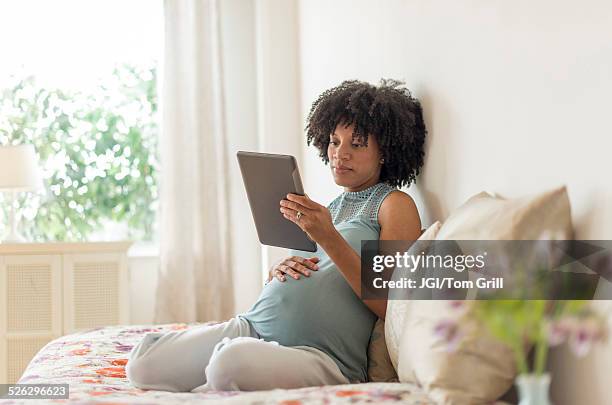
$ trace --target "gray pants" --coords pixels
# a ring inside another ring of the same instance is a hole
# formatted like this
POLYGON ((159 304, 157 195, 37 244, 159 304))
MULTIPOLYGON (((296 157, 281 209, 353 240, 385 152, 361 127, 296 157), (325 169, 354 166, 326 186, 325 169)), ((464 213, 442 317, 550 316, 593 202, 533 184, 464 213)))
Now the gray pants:
POLYGON ((240 390, 249 391, 281 388, 285 389, 325 385, 345 384, 350 383, 332 359, 320 350, 306 346, 287 347, 261 339, 246 319, 237 316, 224 323, 208 326, 204 325, 183 330, 165 332, 150 332, 132 349, 126 368, 127 377, 133 385, 139 388, 179 392, 217 390, 240 390))

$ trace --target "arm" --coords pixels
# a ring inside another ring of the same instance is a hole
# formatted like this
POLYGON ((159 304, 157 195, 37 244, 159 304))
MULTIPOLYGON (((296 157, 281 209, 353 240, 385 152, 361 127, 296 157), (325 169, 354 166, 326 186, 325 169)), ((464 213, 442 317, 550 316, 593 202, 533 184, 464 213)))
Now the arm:
MULTIPOLYGON (((416 240, 420 236, 421 226, 419 215, 415 204, 411 197, 403 192, 392 192, 384 199, 379 211, 378 220, 381 227, 380 240, 416 240)), ((339 269, 356 294, 361 297, 361 260, 359 254, 353 250, 346 240, 337 232, 330 236, 329 240, 321 241, 320 245, 339 269)), ((385 319, 387 300, 362 300, 380 319, 385 319)))
MULTIPOLYGON (((336 229, 331 222, 331 217, 327 209, 311 200, 306 196, 298 196, 290 193, 288 202, 281 202, 281 211, 286 218, 291 220, 297 224, 314 240, 323 248, 329 257, 336 265, 355 293, 361 298, 361 260, 359 255, 348 243, 336 229), (301 222, 296 220, 294 212, 299 209, 306 214, 301 222)), ((380 240, 416 240, 420 235, 420 221, 417 209, 411 197, 402 192, 394 191, 387 196, 379 209, 378 220, 381 227, 380 240)), ((382 319, 385 318, 387 300, 363 300, 369 309, 382 319)))
MULTIPOLYGON (((390 193, 388 197, 383 202, 379 210, 378 221, 381 227, 380 240, 391 240, 412 241, 412 242, 401 243, 403 251, 408 250, 413 243, 421 236, 421 223, 419 214, 416 205, 411 197, 403 192, 399 191, 390 193)), ((397 252, 398 246, 396 246, 388 252, 383 249, 379 254, 388 254, 393 255, 397 252)), ((386 311, 387 300, 377 302, 383 303, 386 311)))

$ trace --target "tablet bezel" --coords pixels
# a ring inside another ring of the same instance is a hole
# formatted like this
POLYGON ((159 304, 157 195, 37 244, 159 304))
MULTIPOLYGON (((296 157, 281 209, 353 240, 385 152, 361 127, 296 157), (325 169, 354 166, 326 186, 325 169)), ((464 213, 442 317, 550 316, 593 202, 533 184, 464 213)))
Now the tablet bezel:
POLYGON ((299 226, 284 217, 280 210, 280 200, 285 199, 288 193, 304 195, 304 192, 297 162, 294 156, 290 155, 243 151, 238 151, 237 156, 246 192, 260 243, 266 245, 310 252, 317 252, 317 246, 299 226))

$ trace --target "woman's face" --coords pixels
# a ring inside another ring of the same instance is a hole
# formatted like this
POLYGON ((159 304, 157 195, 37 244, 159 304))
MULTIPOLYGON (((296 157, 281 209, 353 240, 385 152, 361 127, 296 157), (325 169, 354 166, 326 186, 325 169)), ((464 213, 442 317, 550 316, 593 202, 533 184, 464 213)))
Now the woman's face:
POLYGON ((379 182, 381 167, 380 159, 382 158, 376 138, 369 133, 368 140, 368 145, 366 146, 358 139, 352 140, 354 124, 347 127, 343 124, 339 124, 330 136, 330 142, 328 148, 328 156, 334 180, 337 184, 344 187, 346 191, 359 191, 374 185, 379 182))

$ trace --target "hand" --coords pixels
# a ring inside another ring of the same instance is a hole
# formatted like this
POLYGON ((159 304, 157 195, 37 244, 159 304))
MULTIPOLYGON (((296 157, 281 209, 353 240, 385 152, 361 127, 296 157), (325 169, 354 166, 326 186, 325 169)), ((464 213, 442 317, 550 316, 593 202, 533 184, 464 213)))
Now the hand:
POLYGON ((314 256, 308 259, 300 256, 291 256, 282 259, 270 268, 269 276, 266 282, 270 282, 274 276, 280 281, 284 283, 286 274, 296 279, 296 280, 300 278, 299 274, 302 274, 309 278, 310 274, 310 271, 317 271, 319 266, 315 263, 319 262, 319 257, 314 256))
POLYGON ((321 245, 325 241, 330 239, 337 231, 333 224, 332 218, 330 212, 326 207, 315 202, 306 195, 302 196, 295 194, 288 194, 286 199, 280 200, 280 210, 285 218, 295 223, 308 235, 310 239, 321 245), (298 212, 302 213, 298 219, 298 212))

